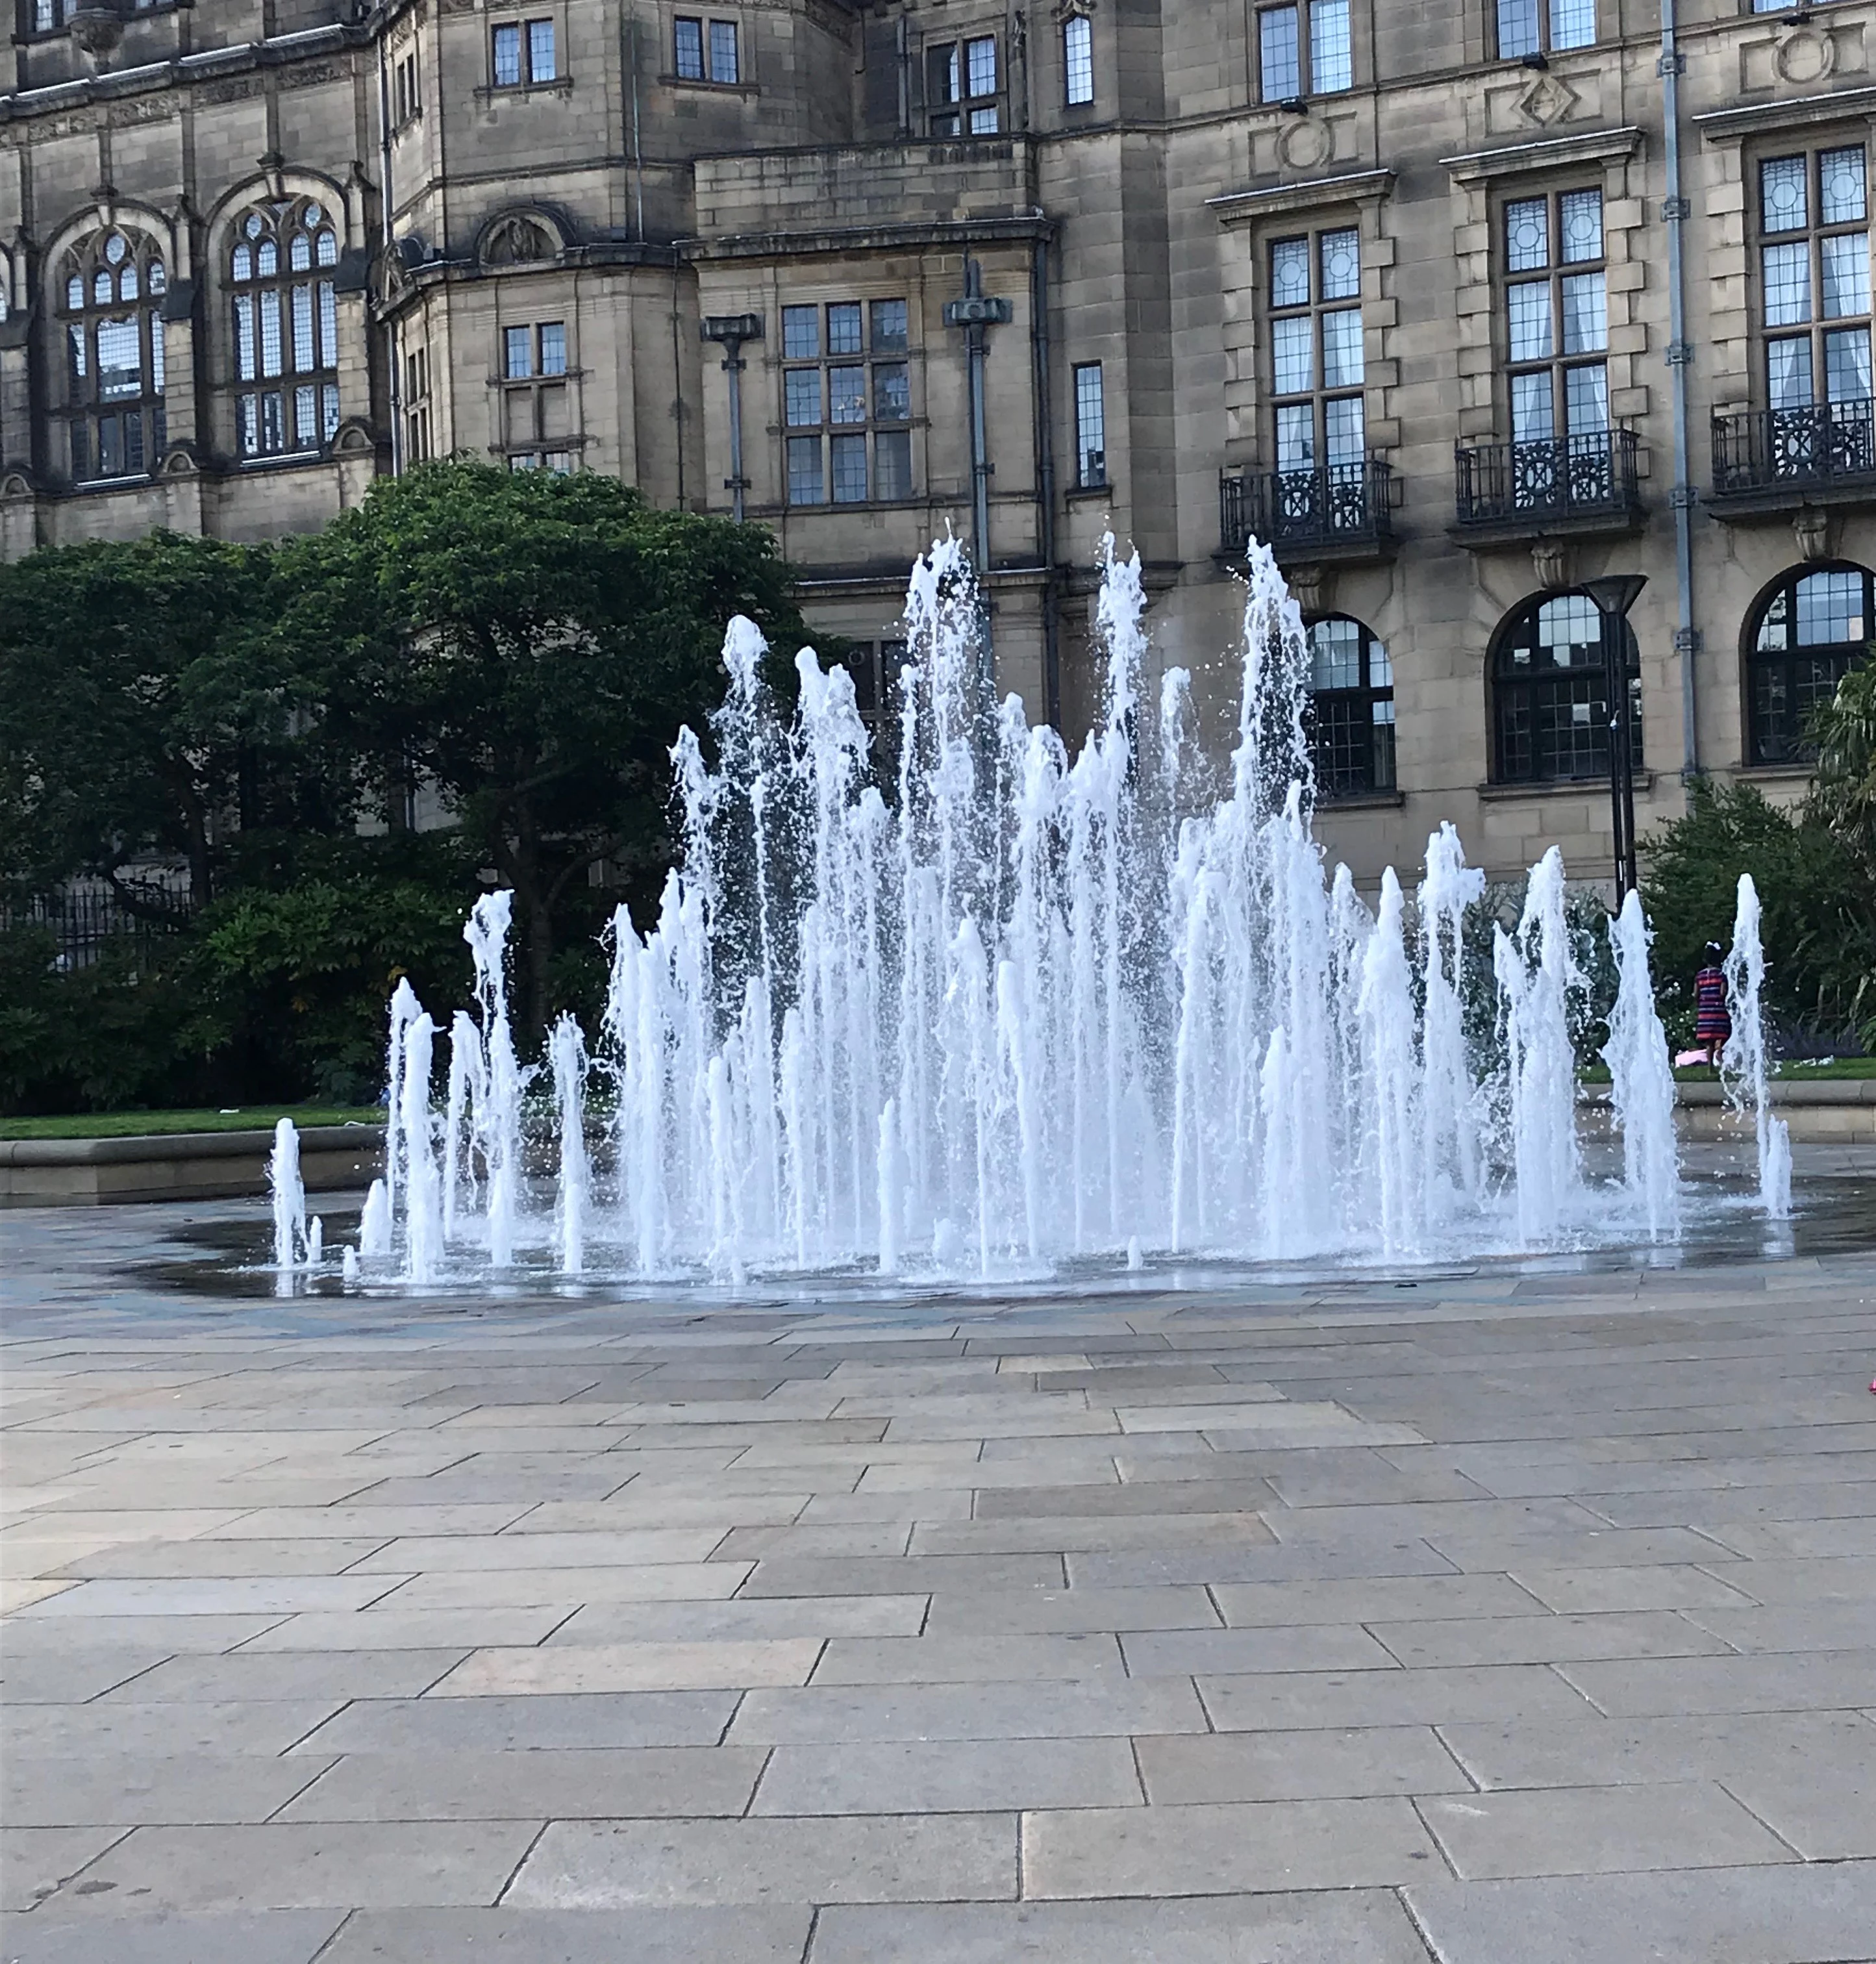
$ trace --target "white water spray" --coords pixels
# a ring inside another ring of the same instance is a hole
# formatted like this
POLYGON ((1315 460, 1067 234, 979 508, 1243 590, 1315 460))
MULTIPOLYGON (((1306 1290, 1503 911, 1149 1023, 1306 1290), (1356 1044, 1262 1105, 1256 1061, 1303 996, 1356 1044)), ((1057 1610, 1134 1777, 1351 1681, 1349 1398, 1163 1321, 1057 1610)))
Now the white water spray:
POLYGON ((1624 1185, 1651 1238, 1671 1237, 1679 1229, 1680 1218, 1679 1150, 1675 1125, 1676 1091, 1666 1036, 1656 1011, 1648 967, 1649 935, 1638 891, 1630 890, 1611 929, 1611 944, 1618 974, 1618 994, 1608 1019, 1609 1039, 1601 1053, 1611 1072, 1610 1108, 1623 1142, 1624 1185))
POLYGON ((307 1247, 305 1193, 300 1170, 300 1141, 293 1121, 284 1117, 277 1122, 267 1169, 272 1211, 274 1267, 284 1274, 297 1267, 307 1247))
POLYGON ((585 1134, 585 1106, 588 1067, 584 1037, 576 1019, 564 1012, 553 1027, 547 1046, 555 1089, 557 1128, 560 1143, 556 1244, 561 1273, 576 1276, 582 1272, 591 1182, 590 1166, 585 1134))
MULTIPOLYGON (((556 1208, 530 1217, 521 1205, 522 1093, 504 977, 511 897, 485 896, 464 932, 475 962, 476 1015, 455 1017, 441 1125, 409 1106, 395 1149, 403 1238, 501 1273, 524 1259, 662 1280, 845 1268, 902 1278, 1042 1275, 1079 1256, 1141 1266, 1157 1251, 1304 1260, 1568 1245, 1598 1224, 1576 1146, 1570 946, 1559 854, 1534 868, 1515 935, 1496 931, 1497 1002, 1466 1008, 1464 940, 1483 884, 1449 826, 1434 834, 1413 903, 1390 871, 1372 915, 1345 868, 1327 871, 1312 830, 1314 777, 1303 714, 1310 669, 1301 621, 1268 551, 1253 547, 1248 565, 1235 745, 1223 768, 1208 760, 1185 672, 1146 689, 1140 563, 1107 553, 1097 621, 1106 682, 1092 734, 1076 753, 989 691, 967 560, 947 541, 914 568, 888 803, 847 673, 802 653, 792 720, 768 692, 758 631, 739 618, 725 637, 730 685, 710 752, 687 730, 672 750, 685 855, 644 932, 621 910, 610 929, 611 974, 589 1062, 579 1026, 563 1018, 547 1046, 554 1092, 531 1122, 558 1134, 556 1208), (588 1069, 617 1095, 604 1147, 589 1160, 583 1124, 588 1069), (1502 1046, 1483 1033, 1496 1006, 1502 1046)), ((1626 1180, 1653 1222, 1666 1216, 1647 1049, 1662 1039, 1629 1002, 1618 1049, 1639 1157, 1626 1180)), ((391 1022, 400 1084, 427 1099, 430 1023, 413 996, 391 1022)), ((1621 928, 1624 987, 1646 994, 1646 941, 1621 928)), ((362 1253, 379 1248, 369 1206, 362 1253)))
POLYGON ((1724 963, 1731 1032, 1720 1057, 1720 1075, 1728 1102, 1737 1112, 1750 1107, 1754 1125, 1761 1205, 1769 1219, 1785 1220, 1791 1215, 1791 1156, 1788 1124, 1772 1112, 1762 1011, 1762 992, 1765 966, 1760 934, 1761 904, 1751 875, 1742 873, 1737 884, 1736 917, 1730 950, 1724 963))

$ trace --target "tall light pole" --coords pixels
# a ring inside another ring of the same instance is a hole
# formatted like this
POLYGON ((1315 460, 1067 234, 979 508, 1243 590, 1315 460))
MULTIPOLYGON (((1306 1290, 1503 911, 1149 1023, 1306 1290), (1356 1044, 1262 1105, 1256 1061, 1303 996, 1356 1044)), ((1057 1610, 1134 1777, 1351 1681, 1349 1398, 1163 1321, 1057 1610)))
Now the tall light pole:
POLYGON ((973 554, 980 582, 986 577, 989 569, 989 486, 991 467, 988 457, 985 369, 989 325, 1009 323, 1013 315, 1009 300, 983 294, 980 264, 974 258, 966 258, 964 295, 944 304, 944 324, 964 330, 967 359, 968 417, 973 484, 973 554))
POLYGON ((1627 655, 1630 636, 1625 621, 1647 582, 1645 575, 1630 573, 1608 575, 1584 582, 1583 589, 1599 609, 1608 710, 1608 737, 1615 896, 1618 910, 1624 896, 1637 885, 1632 745, 1632 710, 1627 655))
POLYGON ((733 518, 739 524, 744 518, 744 494, 749 483, 743 470, 740 379, 745 367, 739 352, 743 342, 761 340, 764 325, 760 314, 746 313, 733 316, 704 317, 701 326, 702 339, 723 345, 726 354, 721 367, 730 380, 728 394, 731 476, 724 480, 724 487, 733 490, 733 518))

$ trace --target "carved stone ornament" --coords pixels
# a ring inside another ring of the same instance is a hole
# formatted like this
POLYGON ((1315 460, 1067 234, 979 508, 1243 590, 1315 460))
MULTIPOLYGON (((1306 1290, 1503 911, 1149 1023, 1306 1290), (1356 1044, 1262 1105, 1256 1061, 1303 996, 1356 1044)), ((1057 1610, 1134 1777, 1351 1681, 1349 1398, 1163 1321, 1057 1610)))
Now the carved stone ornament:
POLYGON ((1836 40, 1828 30, 1806 24, 1793 26, 1778 41, 1772 57, 1773 68, 1781 80, 1803 86, 1813 84, 1830 77, 1837 66, 1838 51, 1836 40))
POLYGON ((1531 554, 1534 575, 1541 591, 1554 592, 1565 589, 1573 583, 1572 553, 1567 541, 1541 538, 1532 544, 1531 554))
POLYGON ((1816 507, 1804 506, 1794 516, 1791 521, 1793 535, 1801 560, 1808 563, 1820 562, 1832 557, 1833 528, 1829 513, 1816 507))
POLYGON ((1291 170, 1311 171, 1319 169, 1329 161, 1334 149, 1333 133, 1327 124, 1311 115, 1286 124, 1278 136, 1276 146, 1282 165, 1291 170))
POLYGON ((123 15, 114 0, 85 0, 67 17, 72 40, 83 53, 95 57, 107 54, 116 47, 122 37, 124 24, 123 15))
POLYGON ((1530 124, 1547 128, 1567 120, 1579 104, 1580 98, 1560 76, 1547 72, 1538 75, 1518 99, 1517 108, 1520 114, 1530 124))
POLYGON ((1306 619, 1321 615, 1330 608, 1333 569, 1325 564, 1311 563, 1284 568, 1284 579, 1300 611, 1306 619))
POLYGON ((517 213, 499 220, 489 230, 484 241, 482 255, 484 264, 498 265, 536 262, 554 258, 556 248, 544 226, 534 220, 517 213))
POLYGON ((1058 0, 1053 11, 1053 19, 1058 25, 1064 24, 1073 18, 1092 18, 1095 10, 1095 0, 1058 0))

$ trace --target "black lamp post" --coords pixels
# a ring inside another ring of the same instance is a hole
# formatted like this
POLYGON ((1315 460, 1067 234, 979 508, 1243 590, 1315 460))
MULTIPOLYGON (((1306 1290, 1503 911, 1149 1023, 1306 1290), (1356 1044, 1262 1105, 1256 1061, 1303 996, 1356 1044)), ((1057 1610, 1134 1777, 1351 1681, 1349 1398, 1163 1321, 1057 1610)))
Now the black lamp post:
POLYGON ((733 518, 739 525, 744 519, 745 493, 750 483, 743 470, 740 379, 746 366, 740 354, 743 343, 762 339, 763 321, 760 314, 746 313, 742 315, 704 317, 700 326, 703 341, 723 345, 726 353, 722 367, 728 378, 729 431, 732 474, 723 483, 733 493, 733 518))
POLYGON ((1637 885, 1633 769, 1632 706, 1627 670, 1626 618, 1647 582, 1645 575, 1611 574, 1584 582, 1583 588, 1599 609, 1608 710, 1608 736, 1615 894, 1618 908, 1626 894, 1637 885))

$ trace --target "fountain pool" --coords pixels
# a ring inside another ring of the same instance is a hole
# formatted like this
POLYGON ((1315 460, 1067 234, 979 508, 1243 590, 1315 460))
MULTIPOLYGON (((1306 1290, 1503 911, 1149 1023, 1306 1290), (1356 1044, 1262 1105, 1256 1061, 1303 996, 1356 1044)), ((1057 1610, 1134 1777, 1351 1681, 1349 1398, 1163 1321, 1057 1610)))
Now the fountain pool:
MULTIPOLYGON (((1317 843, 1306 708, 1311 656, 1300 616, 1267 550, 1250 549, 1229 757, 1201 741, 1191 677, 1175 667, 1150 688, 1140 563, 1107 547, 1095 623, 1105 682, 1096 724, 1076 752, 992 688, 968 562, 946 541, 912 570, 896 720, 882 769, 846 673, 800 654, 791 710, 765 680, 762 637, 746 619, 728 624, 728 693, 706 746, 686 730, 672 749, 684 852, 645 931, 619 910, 604 1012, 590 1031, 563 1016, 534 1067, 522 1064, 507 1003, 508 894, 486 894, 468 923, 476 999, 442 1030, 402 983, 390 1010, 388 1150, 343 1272, 352 1285, 508 1284, 531 1273, 637 1287, 844 1275, 904 1288, 1207 1269, 1246 1263, 1328 1267, 1560 1253, 1606 1244, 1675 1247, 1686 1224, 1667 1052, 1648 977, 1648 932, 1634 895, 1607 929, 1618 985, 1608 1021, 1612 1147, 1585 1147, 1572 1032, 1586 979, 1557 851, 1531 868, 1520 904, 1493 918, 1453 826, 1437 827, 1411 888, 1388 869, 1371 903, 1317 843)), ((1731 1078, 1756 1115, 1762 1211, 1789 1211, 1789 1154, 1765 1106, 1756 896, 1746 880, 1730 968, 1737 1005, 1731 1078)), ((286 1141, 275 1183, 280 1276, 306 1270, 286 1141)))

